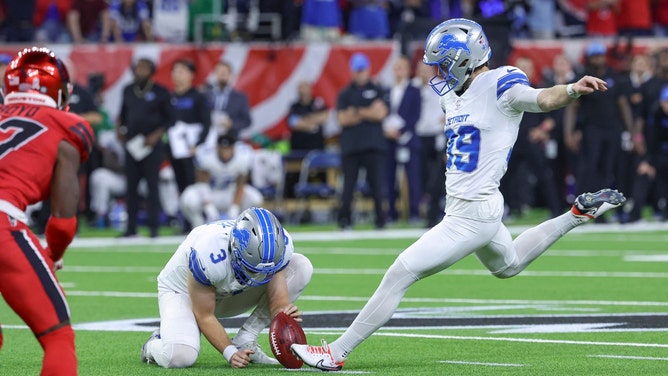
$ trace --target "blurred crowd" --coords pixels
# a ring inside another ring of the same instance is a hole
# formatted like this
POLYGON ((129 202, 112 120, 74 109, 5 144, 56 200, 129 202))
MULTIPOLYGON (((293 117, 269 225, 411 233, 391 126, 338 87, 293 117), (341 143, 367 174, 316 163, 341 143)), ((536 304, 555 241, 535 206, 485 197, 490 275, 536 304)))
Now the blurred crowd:
MULTIPOLYGON (((327 174, 304 171, 301 163, 310 152, 334 152, 341 160, 335 165, 340 179, 333 184, 331 194, 337 198, 330 218, 342 229, 350 229, 360 220, 354 202, 366 196, 373 205, 364 218, 379 230, 396 221, 430 227, 443 217, 446 143, 442 129, 444 120, 437 96, 427 84, 435 72, 428 66, 401 55, 392 62, 392 82, 383 83, 371 75, 371 59, 358 51, 350 59, 351 82, 340 91, 332 109, 313 91, 313 82, 301 80, 288 111, 289 138, 282 140, 240 139, 240 132, 252 125, 248 95, 233 88, 235 77, 232 66, 224 61, 217 62, 207 84, 195 88, 193 81, 198 68, 190 59, 177 59, 171 66, 172 91, 154 81, 155 62, 141 57, 132 66, 134 80, 124 88, 121 112, 117 120, 110 119, 100 99, 101 78, 74 87, 70 109, 88 119, 96 131, 97 141, 89 162, 82 166, 81 179, 87 190, 80 209, 91 227, 118 229, 124 237, 137 236, 139 226, 147 226, 151 236, 158 236, 159 227, 168 226, 184 233, 206 221, 234 217, 247 207, 304 199, 296 187, 303 182, 330 185, 327 174), (285 169, 289 162, 298 162, 298 168, 285 169)), ((668 219, 668 47, 651 51, 622 53, 597 41, 589 41, 581 61, 572 61, 565 55, 556 55, 551 65, 539 71, 530 56, 516 56, 510 63, 525 71, 534 88, 569 83, 586 74, 603 78, 608 84, 609 91, 581 98, 562 110, 546 114, 525 113, 501 188, 506 201, 506 221, 524 216, 530 208, 544 207, 552 217, 564 212, 577 194, 612 186, 625 193, 630 201, 609 219, 625 224, 646 220, 648 211, 660 220, 668 219)), ((314 213, 294 217, 287 206, 274 208, 284 221, 319 222, 314 213)), ((48 216, 48 202, 33 208, 31 218, 38 231, 48 216)), ((0 55, 0 71, 8 61, 10 56, 0 55)), ((66 62, 71 73, 77 69, 71 62, 66 62)), ((322 197, 321 190, 312 195, 322 197)))
POLYGON ((668 0, 19 0, 0 0, 0 39, 7 42, 39 42, 82 43, 86 42, 107 43, 165 41, 165 42, 246 40, 270 39, 275 40, 320 40, 335 41, 345 38, 360 40, 395 39, 406 41, 423 38, 433 26, 447 18, 464 17, 478 21, 492 38, 502 40, 517 38, 566 38, 578 36, 611 36, 620 35, 643 36, 664 36, 668 34, 668 0))
POLYGON ((573 63, 564 55, 556 56, 551 67, 541 72, 536 71, 534 62, 528 57, 518 57, 514 64, 526 72, 533 85, 538 87, 570 82, 584 74, 600 77, 608 83, 609 91, 578 100, 564 109, 548 114, 524 114, 517 143, 510 161, 509 173, 503 178, 502 185, 509 216, 521 216, 529 206, 541 205, 548 208, 553 216, 560 214, 579 192, 595 191, 606 186, 616 187, 630 198, 629 202, 615 213, 614 220, 624 224, 642 220, 645 207, 661 220, 668 219, 667 203, 668 193, 668 131, 668 48, 640 53, 622 53, 599 42, 590 42, 587 46, 582 64, 573 63))

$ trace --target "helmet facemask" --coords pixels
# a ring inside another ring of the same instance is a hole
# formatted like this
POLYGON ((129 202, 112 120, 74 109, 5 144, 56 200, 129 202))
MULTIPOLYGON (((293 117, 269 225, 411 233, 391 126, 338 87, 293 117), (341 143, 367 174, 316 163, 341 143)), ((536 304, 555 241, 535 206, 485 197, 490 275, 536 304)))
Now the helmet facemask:
POLYGON ((445 58, 441 63, 435 64, 427 64, 430 65, 435 65, 438 70, 438 74, 432 77, 429 82, 430 87, 439 95, 441 96, 450 91, 455 90, 459 86, 460 80, 450 73, 457 60, 455 59, 445 58))

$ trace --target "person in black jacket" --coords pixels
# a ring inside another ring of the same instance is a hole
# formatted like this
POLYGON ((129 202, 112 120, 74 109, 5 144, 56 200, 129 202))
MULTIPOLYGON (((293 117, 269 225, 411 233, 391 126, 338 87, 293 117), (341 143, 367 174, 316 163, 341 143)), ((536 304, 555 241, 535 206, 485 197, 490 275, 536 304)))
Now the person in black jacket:
POLYGON ((156 68, 154 64, 150 59, 140 58, 133 67, 134 82, 124 88, 120 115, 117 127, 117 134, 119 138, 125 145, 126 154, 125 161, 125 169, 127 180, 127 191, 126 195, 128 220, 127 227, 122 236, 126 237, 137 236, 137 216, 139 205, 139 196, 136 190, 142 177, 146 180, 148 188, 148 224, 151 237, 156 237, 158 233, 160 206, 158 186, 160 165, 163 159, 163 155, 160 141, 166 129, 173 123, 169 90, 151 80, 156 68))
MULTIPOLYGON (((586 60, 585 73, 597 77, 601 78, 607 82, 608 91, 584 97, 572 103, 565 109, 564 118, 564 137, 567 148, 578 155, 576 184, 578 191, 595 191, 614 182, 614 169, 620 156, 621 138, 623 130, 631 130, 633 126, 631 108, 626 97, 617 84, 619 76, 607 66, 607 46, 601 42, 591 42, 585 50, 586 60), (577 130, 576 125, 582 128, 577 130)), ((597 222, 603 221, 605 217, 598 217, 597 222)))
POLYGON ((652 183, 654 183, 659 204, 660 215, 662 220, 668 220, 668 95, 668 85, 665 85, 660 93, 659 99, 650 112, 645 131, 647 135, 646 153, 641 157, 636 172, 633 189, 633 205, 627 222, 635 222, 641 219, 642 210, 647 202, 652 183))
MULTIPOLYGON (((312 87, 312 83, 305 81, 301 81, 298 85, 298 93, 297 100, 291 104, 288 116, 288 124, 290 128, 290 149, 291 153, 289 157, 295 160, 302 160, 307 153, 312 150, 325 150, 325 143, 324 128, 329 114, 329 110, 323 98, 313 95, 312 87)), ((285 177, 285 187, 286 197, 294 197, 294 185, 298 182, 300 173, 299 171, 287 171, 285 177)), ((321 173, 319 179, 325 180, 324 173, 321 173)))
POLYGON ((174 85, 171 101, 173 109, 175 123, 168 131, 170 151, 169 155, 180 194, 190 185, 195 183, 195 171, 193 159, 196 148, 204 143, 208 134, 211 120, 209 107, 205 96, 193 87, 193 83, 196 67, 190 60, 177 60, 172 67, 172 78, 174 85))
POLYGON ((382 89, 370 80, 370 63, 368 57, 362 53, 354 53, 350 60, 350 66, 353 76, 352 82, 339 95, 337 101, 337 117, 342 129, 340 137, 343 177, 343 188, 341 204, 338 215, 338 224, 341 229, 349 229, 352 224, 351 214, 352 197, 357 181, 360 168, 365 167, 374 203, 376 229, 384 228, 386 219, 383 209, 383 202, 385 195, 383 187, 386 162, 387 143, 383 134, 382 122, 388 113, 388 106, 383 97, 384 93, 382 89))

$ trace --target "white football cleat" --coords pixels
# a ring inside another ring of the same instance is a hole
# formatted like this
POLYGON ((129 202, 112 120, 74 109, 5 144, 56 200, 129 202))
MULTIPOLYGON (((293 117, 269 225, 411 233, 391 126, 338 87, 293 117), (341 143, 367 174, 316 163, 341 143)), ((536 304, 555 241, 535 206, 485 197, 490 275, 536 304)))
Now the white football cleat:
POLYGON ((254 353, 248 355, 252 363, 258 364, 279 365, 280 363, 279 361, 267 355, 260 347, 256 342, 249 342, 242 344, 236 344, 233 339, 231 343, 239 349, 239 350, 248 349, 252 350, 254 353))
POLYGON ((295 344, 291 345, 291 349, 295 355, 301 359, 306 364, 324 371, 338 371, 342 369, 345 362, 336 362, 324 338, 322 341, 322 346, 316 346, 295 344))
POLYGON ((624 195, 616 190, 608 189, 604 189, 597 192, 591 193, 583 193, 576 198, 573 204, 572 211, 576 216, 585 217, 592 219, 600 216, 610 209, 616 208, 622 205, 627 201, 624 195))
POLYGON ((148 352, 148 345, 151 341, 162 338, 160 336, 160 330, 156 329, 151 335, 142 347, 140 355, 141 362, 144 363, 150 364, 152 363, 156 363, 154 359, 148 352))

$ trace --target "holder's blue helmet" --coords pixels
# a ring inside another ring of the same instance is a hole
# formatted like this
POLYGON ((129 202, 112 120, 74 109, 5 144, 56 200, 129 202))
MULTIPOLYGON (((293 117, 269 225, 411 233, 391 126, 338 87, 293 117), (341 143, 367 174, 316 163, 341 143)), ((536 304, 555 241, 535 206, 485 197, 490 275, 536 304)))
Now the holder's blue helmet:
POLYGON ((279 221, 271 212, 262 208, 250 208, 243 211, 236 220, 230 238, 231 264, 237 279, 240 283, 250 286, 258 286, 268 283, 274 275, 282 268, 287 242, 287 238, 279 221))
POLYGON ((439 73, 430 80, 429 84, 436 93, 441 96, 452 90, 459 90, 471 75, 476 68, 489 61, 492 52, 485 34, 480 25, 473 21, 461 18, 446 21, 435 27, 428 36, 425 43, 423 62, 428 65, 437 66, 439 73))

